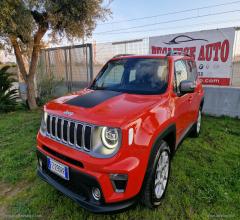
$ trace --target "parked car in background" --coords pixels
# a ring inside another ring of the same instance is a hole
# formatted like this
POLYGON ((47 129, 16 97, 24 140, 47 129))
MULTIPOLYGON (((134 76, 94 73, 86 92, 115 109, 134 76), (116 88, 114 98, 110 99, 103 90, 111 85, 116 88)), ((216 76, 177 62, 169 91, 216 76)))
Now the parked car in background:
POLYGON ((166 192, 170 171, 171 159, 175 151, 184 138, 189 134, 195 137, 199 135, 201 128, 201 118, 204 99, 204 92, 200 81, 197 75, 197 69, 194 59, 189 56, 170 53, 166 56, 150 55, 145 56, 125 55, 114 57, 105 65, 91 85, 87 88, 78 92, 54 100, 45 105, 41 127, 37 137, 38 176, 80 204, 84 208, 93 212, 108 212, 123 209, 133 204, 137 199, 150 208, 157 207, 166 192))

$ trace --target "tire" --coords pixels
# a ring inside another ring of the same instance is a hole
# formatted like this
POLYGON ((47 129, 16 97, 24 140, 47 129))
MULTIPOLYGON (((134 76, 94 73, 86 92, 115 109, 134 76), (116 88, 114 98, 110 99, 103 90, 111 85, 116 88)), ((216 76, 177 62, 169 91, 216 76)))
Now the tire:
POLYGON ((202 117, 202 111, 203 110, 199 109, 197 121, 195 123, 192 128, 192 130, 190 134, 191 137, 196 137, 194 138, 198 137, 201 131, 202 117))
POLYGON ((169 178, 170 170, 170 164, 171 160, 170 153, 170 149, 168 145, 165 141, 161 140, 162 141, 157 142, 156 146, 154 146, 148 166, 142 189, 141 200, 142 203, 146 206, 150 208, 154 208, 158 206, 159 206, 160 203, 166 192, 167 187, 169 178), (166 161, 165 168, 163 168, 164 162, 165 159, 166 161), (161 177, 165 176, 165 178, 161 177), (159 171, 156 170, 158 169, 159 171))

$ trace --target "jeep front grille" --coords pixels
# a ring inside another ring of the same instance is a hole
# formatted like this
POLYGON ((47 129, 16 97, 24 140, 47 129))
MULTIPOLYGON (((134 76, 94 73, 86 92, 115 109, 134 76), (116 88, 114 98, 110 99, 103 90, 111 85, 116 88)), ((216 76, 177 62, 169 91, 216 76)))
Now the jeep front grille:
POLYGON ((79 122, 53 115, 48 115, 47 118, 47 136, 52 139, 59 142, 71 147, 84 150, 85 151, 91 151, 91 137, 92 131, 94 126, 93 126, 79 122))

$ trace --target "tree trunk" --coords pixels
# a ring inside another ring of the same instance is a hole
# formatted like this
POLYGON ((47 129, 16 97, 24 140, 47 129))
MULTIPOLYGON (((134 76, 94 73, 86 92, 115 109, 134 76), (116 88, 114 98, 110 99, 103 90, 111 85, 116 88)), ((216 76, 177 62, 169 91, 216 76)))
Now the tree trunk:
POLYGON ((40 43, 42 38, 48 29, 40 27, 39 28, 34 37, 34 43, 32 53, 31 61, 28 75, 27 80, 27 84, 28 90, 27 88, 28 94, 28 101, 29 107, 30 109, 34 109, 37 108, 36 100, 35 97, 35 93, 34 78, 37 68, 38 61, 40 52, 40 47, 41 49, 40 43))
POLYGON ((39 28, 34 37, 34 42, 32 52, 31 62, 30 63, 29 72, 27 73, 26 67, 25 67, 21 51, 18 43, 16 38, 12 37, 11 40, 14 50, 16 58, 20 71, 21 75, 22 75, 25 82, 26 82, 27 88, 27 99, 29 108, 32 110, 37 108, 36 98, 35 96, 35 92, 34 77, 36 72, 37 66, 40 50, 40 44, 41 40, 45 33, 46 33, 47 29, 39 27, 39 28))
POLYGON ((34 75, 28 75, 27 78, 26 82, 27 86, 27 100, 29 108, 30 109, 32 110, 37 108, 37 105, 35 95, 35 88, 34 79, 34 75))

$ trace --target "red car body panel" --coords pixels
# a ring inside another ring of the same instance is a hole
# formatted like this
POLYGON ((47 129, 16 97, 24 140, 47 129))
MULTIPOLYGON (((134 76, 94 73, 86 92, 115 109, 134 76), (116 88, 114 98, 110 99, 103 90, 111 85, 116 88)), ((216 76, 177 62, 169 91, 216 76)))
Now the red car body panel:
MULTIPOLYGON (((68 100, 94 91, 87 89, 60 98, 52 101, 45 106, 44 110, 55 115, 66 117, 62 112, 69 111, 75 113, 68 118, 96 125, 121 128, 122 132, 122 142, 119 151, 112 158, 96 158, 84 152, 78 151, 74 149, 43 136, 39 131, 37 138, 37 149, 41 152, 66 165, 80 171, 95 177, 100 184, 103 194, 106 203, 114 203, 130 199, 139 194, 143 183, 152 147, 160 134, 172 124, 176 126, 175 149, 185 133, 197 120, 198 110, 202 101, 204 93, 201 83, 197 79, 197 85, 194 93, 190 93, 179 97, 173 92, 174 62, 179 59, 193 59, 189 57, 175 56, 168 57, 169 67, 168 87, 165 93, 160 95, 138 95, 125 93, 109 99, 92 108, 86 108, 64 104, 68 100), (121 193, 115 192, 109 177, 113 173, 128 174, 128 180, 125 192, 121 193), (44 150, 43 146, 46 146, 56 152, 75 160, 80 161, 85 165, 83 169, 55 156, 44 150), (134 133, 133 144, 129 147, 128 140, 128 132, 129 128, 134 128, 134 133)), ((161 56, 134 56, 138 58, 165 58, 161 56)), ((131 58, 132 56, 123 58, 131 58)))

